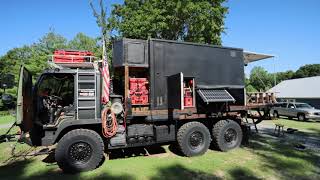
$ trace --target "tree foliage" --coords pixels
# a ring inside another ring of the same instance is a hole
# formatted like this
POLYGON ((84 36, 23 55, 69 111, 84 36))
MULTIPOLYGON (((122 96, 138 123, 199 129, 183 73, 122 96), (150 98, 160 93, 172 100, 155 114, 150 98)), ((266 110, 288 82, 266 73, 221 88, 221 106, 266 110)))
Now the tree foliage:
POLYGON ((47 68, 48 63, 49 55, 53 54, 53 51, 57 49, 64 49, 87 50, 92 51, 96 56, 101 57, 101 46, 98 42, 98 38, 92 38, 82 33, 78 33, 72 40, 68 41, 67 39, 53 31, 49 31, 49 32, 39 39, 39 41, 34 43, 33 44, 11 49, 7 53, 0 57, 0 84, 4 82, 8 74, 14 75, 15 79, 15 83, 17 83, 20 66, 23 65, 31 72, 35 80, 42 71, 47 68))
POLYGON ((88 36, 83 33, 79 33, 71 40, 70 40, 68 44, 68 48, 78 50, 85 50, 93 52, 96 57, 100 57, 102 56, 102 52, 101 45, 99 42, 99 38, 92 38, 88 36))
POLYGON ((275 75, 276 77, 276 81, 279 82, 283 81, 284 80, 293 79, 295 75, 295 72, 291 70, 287 70, 289 71, 282 72, 278 72, 275 74, 272 74, 273 77, 275 75))
POLYGON ((199 1, 189 0, 175 0, 171 1, 161 0, 125 0, 123 4, 114 5, 109 22, 109 29, 117 31, 121 36, 130 38, 145 39, 152 37, 153 38, 188 41, 212 44, 221 44, 221 40, 220 36, 224 29, 224 20, 225 16, 229 9, 222 4, 226 1, 224 0, 203 0, 199 1))
POLYGON ((296 72, 294 76, 296 78, 300 78, 316 76, 320 76, 320 64, 310 64, 303 66, 299 68, 296 72))
POLYGON ((264 68, 260 67, 254 67, 251 72, 249 80, 251 85, 257 90, 260 91, 265 91, 272 87, 272 78, 271 74, 268 73, 264 68))
POLYGON ((302 78, 316 76, 320 76, 320 64, 309 64, 299 68, 298 70, 294 72, 295 71, 290 70, 283 72, 272 73, 268 73, 264 68, 258 66, 253 68, 250 74, 250 77, 246 79, 245 84, 246 82, 246 88, 247 92, 264 91, 265 91, 274 86, 275 80, 277 84, 281 82, 281 81, 298 78, 302 78))

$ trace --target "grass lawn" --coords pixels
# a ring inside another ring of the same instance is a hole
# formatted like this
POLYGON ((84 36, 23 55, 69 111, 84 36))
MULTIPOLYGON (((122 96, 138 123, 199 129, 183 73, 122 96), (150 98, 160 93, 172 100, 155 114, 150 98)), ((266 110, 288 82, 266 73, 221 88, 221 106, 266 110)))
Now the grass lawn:
MULTIPOLYGON (((143 148, 112 152, 106 159, 102 166, 94 171, 77 174, 63 174, 54 161, 53 154, 37 156, 24 156, 27 154, 31 154, 42 149, 29 147, 27 145, 19 144, 15 153, 16 157, 11 158, 11 147, 14 143, 0 143, 0 179, 60 179, 130 179, 150 179, 154 180, 171 179, 259 179, 320 179, 320 157, 319 152, 307 151, 296 151, 291 143, 284 143, 282 139, 266 137, 256 134, 251 138, 250 143, 230 152, 222 152, 210 150, 203 156, 189 158, 180 156, 175 153, 170 146, 147 148, 150 155, 148 157, 143 148)), ((305 125, 306 129, 310 125, 305 125)))
POLYGON ((5 116, 0 116, 0 125, 5 124, 13 124, 15 120, 15 118, 13 116, 9 115, 3 115, 5 116))

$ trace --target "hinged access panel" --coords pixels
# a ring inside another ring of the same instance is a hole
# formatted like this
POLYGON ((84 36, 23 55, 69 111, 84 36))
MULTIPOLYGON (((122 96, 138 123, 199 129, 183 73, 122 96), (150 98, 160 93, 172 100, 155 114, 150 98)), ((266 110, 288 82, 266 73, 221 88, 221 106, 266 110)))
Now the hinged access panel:
POLYGON ((167 83, 168 91, 168 108, 177 109, 184 109, 183 90, 183 73, 181 72, 179 73, 168 77, 167 83))

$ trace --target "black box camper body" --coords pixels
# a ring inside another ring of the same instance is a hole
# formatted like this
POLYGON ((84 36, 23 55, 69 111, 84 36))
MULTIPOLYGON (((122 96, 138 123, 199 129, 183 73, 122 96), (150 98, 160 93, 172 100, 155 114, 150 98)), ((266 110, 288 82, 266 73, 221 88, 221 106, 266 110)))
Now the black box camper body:
MULTIPOLYGON (((125 79, 125 73, 122 72, 126 67, 129 72, 127 72, 128 78, 133 77, 137 77, 146 76, 149 81, 150 94, 149 99, 148 110, 166 110, 175 109, 177 110, 192 109, 196 112, 200 112, 205 113, 209 112, 228 111, 226 104, 231 105, 245 106, 244 70, 243 49, 191 43, 155 39, 145 40, 122 39, 115 42, 113 49, 113 67, 115 67, 115 71, 125 79), (184 104, 183 91, 184 83, 189 80, 193 80, 192 89, 193 103, 190 108, 184 104), (135 71, 144 71, 144 73, 135 73, 135 71), (220 108, 216 108, 217 103, 220 108)), ((115 86, 115 93, 122 93, 126 98, 131 96, 125 94, 126 90, 122 90, 126 85, 121 86, 115 86)), ((127 80, 121 81, 125 83, 127 80)))

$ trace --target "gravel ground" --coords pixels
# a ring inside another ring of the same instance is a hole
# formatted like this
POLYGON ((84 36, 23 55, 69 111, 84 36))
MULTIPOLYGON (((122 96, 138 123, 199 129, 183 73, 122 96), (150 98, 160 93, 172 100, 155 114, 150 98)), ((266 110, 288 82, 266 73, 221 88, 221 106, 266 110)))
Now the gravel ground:
POLYGON ((5 128, 10 128, 12 125, 12 123, 8 124, 4 124, 0 125, 0 129, 5 128))
MULTIPOLYGON (((284 136, 280 136, 280 137, 275 136, 274 131, 275 126, 273 125, 269 125, 261 123, 257 125, 259 132, 260 135, 271 137, 279 140, 286 143, 297 144, 305 146, 305 149, 308 149, 313 151, 320 155, 320 141, 319 137, 310 135, 308 135, 308 132, 303 130, 299 131, 300 132, 307 133, 305 134, 300 134, 297 132, 295 132, 292 134, 286 133, 286 127, 284 127, 284 132, 285 130, 284 136)), ((302 150, 304 149, 300 149, 298 150, 302 150)))

